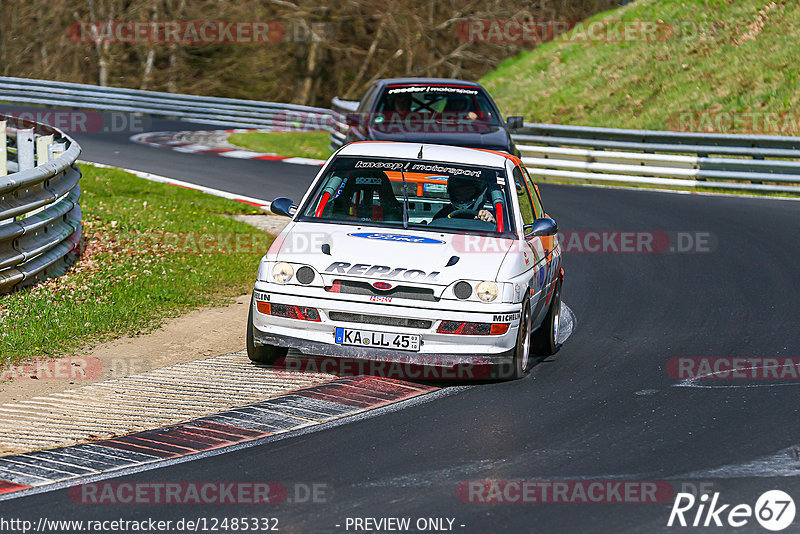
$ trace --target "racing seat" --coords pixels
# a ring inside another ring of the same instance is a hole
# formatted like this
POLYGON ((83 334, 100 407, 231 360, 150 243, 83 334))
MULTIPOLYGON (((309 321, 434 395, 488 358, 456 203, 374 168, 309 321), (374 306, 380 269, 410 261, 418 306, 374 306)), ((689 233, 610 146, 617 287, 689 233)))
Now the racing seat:
POLYGON ((397 199, 392 188, 391 182, 383 171, 352 171, 347 178, 341 192, 333 202, 332 214, 335 218, 398 222, 402 222, 403 206, 397 199))

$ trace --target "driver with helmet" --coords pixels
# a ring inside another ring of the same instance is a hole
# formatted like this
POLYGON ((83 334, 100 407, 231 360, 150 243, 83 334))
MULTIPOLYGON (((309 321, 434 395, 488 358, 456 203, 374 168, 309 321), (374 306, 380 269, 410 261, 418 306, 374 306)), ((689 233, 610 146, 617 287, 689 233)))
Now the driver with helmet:
POLYGON ((486 186, 478 181, 462 177, 450 177, 447 183, 447 191, 451 203, 443 208, 433 216, 434 220, 445 217, 449 218, 457 212, 462 212, 457 214, 462 216, 470 214, 465 212, 474 212, 474 219, 482 220, 486 222, 495 223, 495 217, 489 210, 481 209, 484 202, 486 190, 486 186))

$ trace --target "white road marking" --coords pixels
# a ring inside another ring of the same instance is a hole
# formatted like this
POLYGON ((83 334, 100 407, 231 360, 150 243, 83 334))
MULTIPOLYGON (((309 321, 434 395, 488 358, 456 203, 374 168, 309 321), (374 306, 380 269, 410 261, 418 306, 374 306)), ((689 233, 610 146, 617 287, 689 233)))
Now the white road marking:
POLYGON ((675 477, 681 479, 726 478, 763 477, 797 477, 800 470, 800 460, 798 460, 798 447, 790 447, 774 454, 738 464, 731 464, 708 469, 695 471, 675 477))
POLYGON ((704 374, 682 380, 671 387, 687 387, 705 389, 729 389, 750 388, 771 387, 794 386, 800 385, 800 381, 784 381, 776 383, 757 383, 735 384, 724 384, 714 385, 702 383, 698 383, 698 380, 707 379, 712 379, 715 375, 724 373, 728 374, 734 372, 768 368, 764 365, 752 365, 744 367, 733 367, 729 369, 704 374))
POLYGON ((256 152, 244 150, 233 150, 226 152, 222 152, 217 155, 230 158, 245 159, 252 159, 256 157, 269 156, 274 156, 274 154, 256 152))

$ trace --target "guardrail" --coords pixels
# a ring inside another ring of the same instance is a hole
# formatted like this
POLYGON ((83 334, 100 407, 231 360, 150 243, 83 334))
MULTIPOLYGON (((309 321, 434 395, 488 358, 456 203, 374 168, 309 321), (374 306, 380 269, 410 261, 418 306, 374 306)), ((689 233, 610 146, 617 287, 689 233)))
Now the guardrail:
POLYGON ((331 110, 298 105, 216 97, 189 95, 61 82, 8 77, 0 77, 0 101, 27 104, 74 107, 97 110, 126 112, 181 119, 186 121, 231 126, 241 128, 259 128, 326 129, 333 129, 331 110))
POLYGON ((541 181, 558 181, 584 183, 605 183, 763 192, 800 192, 800 137, 692 133, 602 128, 526 123, 513 136, 525 164, 531 174, 541 181))
MULTIPOLYGON (((638 185, 680 188, 700 188, 762 192, 800 192, 800 137, 693 133, 569 126, 525 122, 524 127, 514 132, 512 136, 530 173, 540 181, 638 185)), ((357 110, 358 102, 333 98, 335 122, 330 138, 332 151, 342 146, 348 127, 344 116, 357 110)))
POLYGON ((32 284, 39 280, 62 275, 74 261, 81 241, 80 171, 75 163, 80 154, 80 146, 63 132, 49 126, 0 115, 0 293, 32 284))

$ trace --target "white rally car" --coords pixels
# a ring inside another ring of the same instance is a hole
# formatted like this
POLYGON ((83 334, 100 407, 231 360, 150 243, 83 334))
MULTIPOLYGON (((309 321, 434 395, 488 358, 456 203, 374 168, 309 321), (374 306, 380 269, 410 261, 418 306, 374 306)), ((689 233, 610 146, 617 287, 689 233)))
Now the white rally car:
POLYGON ((307 354, 442 366, 473 364, 506 367, 514 378, 526 374, 533 354, 547 355, 556 352, 563 273, 556 223, 544 213, 537 188, 519 159, 503 152, 416 143, 362 142, 345 145, 328 160, 297 207, 288 198, 275 199, 270 210, 293 218, 261 260, 254 289, 247 332, 247 353, 253 361, 271 363, 293 348, 307 354))

